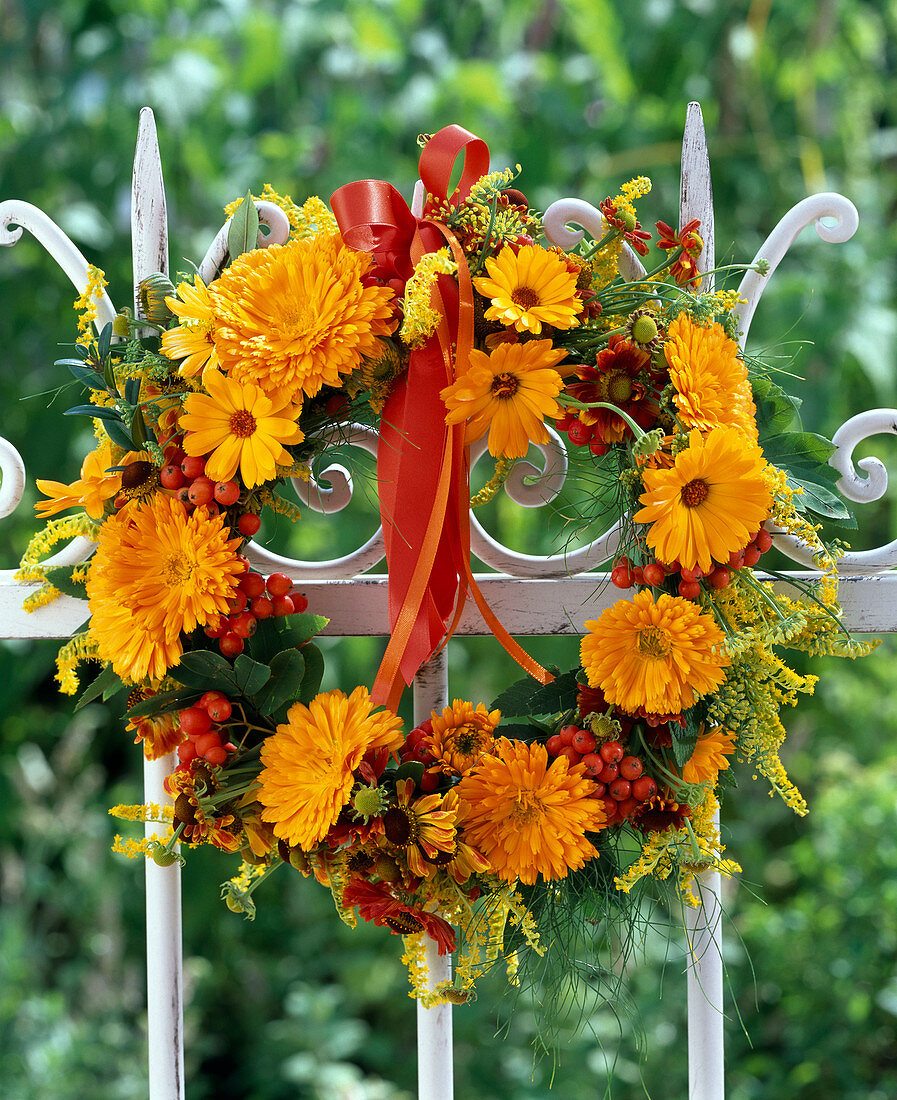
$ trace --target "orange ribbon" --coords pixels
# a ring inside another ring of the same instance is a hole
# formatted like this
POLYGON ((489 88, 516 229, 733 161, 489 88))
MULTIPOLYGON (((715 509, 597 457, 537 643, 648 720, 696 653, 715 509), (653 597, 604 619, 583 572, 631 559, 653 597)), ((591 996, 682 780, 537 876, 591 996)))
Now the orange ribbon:
MULTIPOLYGON (((389 577, 389 618, 391 636, 372 689, 373 702, 396 710, 404 687, 424 663, 446 644, 457 627, 469 591, 491 631, 519 664, 543 684, 553 678, 513 640, 486 603, 470 569, 469 458, 464 425, 447 426, 440 391, 466 371, 473 342, 473 291, 466 258, 453 233, 439 221, 414 216, 396 189, 384 181, 364 180, 343 186, 332 195, 332 207, 346 244, 375 256, 375 272, 400 293, 421 257, 448 243, 458 267, 458 281, 439 275, 432 301, 441 318, 436 331, 423 347, 412 352, 407 373, 395 385, 382 412, 378 467, 379 495, 389 577)), ((460 203, 489 168, 489 149, 483 141, 459 126, 448 126, 430 139, 420 155, 420 176, 431 202, 460 203), (463 150, 464 163, 457 189, 447 194, 456 160, 463 150)))

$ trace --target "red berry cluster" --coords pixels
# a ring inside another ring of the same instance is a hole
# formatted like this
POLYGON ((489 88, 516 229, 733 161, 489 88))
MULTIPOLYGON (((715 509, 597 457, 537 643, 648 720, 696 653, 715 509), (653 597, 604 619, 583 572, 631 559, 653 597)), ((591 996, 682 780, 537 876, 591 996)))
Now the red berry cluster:
POLYGON ((216 624, 205 626, 204 632, 208 638, 218 639, 220 652, 227 657, 240 655, 244 648, 245 640, 255 634, 258 620, 304 612, 308 606, 307 598, 294 590, 292 578, 282 573, 272 573, 266 580, 261 573, 249 571, 248 563, 244 557, 245 570, 233 595, 228 601, 229 616, 220 616, 216 624))
MULTIPOLYGON (((178 446, 167 447, 164 453, 166 464, 160 471, 159 482, 163 488, 173 491, 191 513, 197 506, 206 506, 212 515, 217 515, 220 511, 238 504, 241 496, 241 488, 237 480, 214 481, 205 474, 206 459, 200 456, 189 456, 178 446)), ((252 512, 246 512, 235 522, 239 532, 246 537, 251 537, 257 533, 261 525, 260 517, 252 512)))
POLYGON ((654 561, 641 566, 634 566, 628 558, 624 556, 616 560, 611 573, 611 581, 616 587, 627 589, 634 585, 661 586, 668 577, 678 573, 680 578, 677 588, 678 595, 688 599, 696 599, 701 591, 701 581, 707 586, 714 589, 723 589, 731 583, 732 573, 744 566, 754 567, 762 555, 772 547, 772 537, 767 529, 761 528, 743 549, 732 553, 726 563, 714 563, 713 567, 705 573, 700 568, 684 568, 677 562, 670 564, 654 561))
POLYGON ((592 796, 603 800, 608 823, 621 822, 630 816, 657 793, 657 784, 653 778, 643 774, 644 766, 642 760, 634 755, 627 755, 621 742, 614 740, 605 741, 598 746, 592 732, 573 725, 567 725, 545 743, 549 754, 554 757, 565 756, 571 764, 584 763, 587 775, 595 781, 596 788, 592 796))
POLYGON ((182 764, 189 765, 194 759, 203 759, 213 766, 224 764, 229 754, 236 752, 237 746, 227 739, 226 732, 223 740, 220 726, 228 722, 232 714, 232 706, 228 698, 220 691, 207 691, 196 704, 179 712, 179 724, 188 739, 179 745, 177 751, 182 764))

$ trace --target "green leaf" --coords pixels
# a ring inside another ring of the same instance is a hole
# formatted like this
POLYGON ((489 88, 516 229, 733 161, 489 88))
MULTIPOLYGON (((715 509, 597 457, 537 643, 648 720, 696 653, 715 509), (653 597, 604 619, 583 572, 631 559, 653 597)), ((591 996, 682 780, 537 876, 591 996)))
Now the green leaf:
POLYGON ((807 510, 841 525, 853 529, 857 529, 857 522, 851 511, 842 499, 817 482, 795 477, 795 475, 788 473, 788 483, 793 488, 799 488, 803 490, 794 500, 795 506, 802 511, 807 510))
POLYGON ((149 715, 159 715, 180 710, 191 704, 202 692, 192 689, 184 689, 166 692, 147 697, 136 704, 126 712, 128 718, 145 717, 149 715))
POLYGON ((763 440, 762 446, 765 457, 777 466, 792 468, 799 466, 812 468, 826 466, 829 459, 836 449, 832 441, 819 434, 806 432, 783 432, 763 440))
POLYGON ((278 627, 279 637, 278 649, 305 644, 318 634, 330 620, 323 616, 306 613, 287 616, 283 627, 278 627))
POLYGON ((137 408, 134 412, 131 423, 131 437, 134 441, 136 445, 136 449, 140 449, 147 439, 147 431, 143 415, 141 409, 137 408))
POLYGON ((490 709, 499 709, 504 717, 512 717, 553 714, 570 709, 575 706, 578 683, 576 677, 579 670, 575 669, 558 676, 550 684, 542 685, 530 677, 517 682, 498 696, 490 705, 490 709))
POLYGON ((684 713, 685 723, 684 729, 675 723, 670 722, 669 727, 672 737, 672 745, 674 758, 678 767, 682 768, 693 755, 698 736, 702 726, 703 708, 695 706, 684 713))
POLYGON ((800 399, 788 394, 779 386, 763 375, 750 378, 757 412, 756 417, 761 436, 783 433, 795 420, 801 404, 800 399))
POLYGON ((101 360, 105 360, 109 354, 113 332, 113 326, 110 321, 102 328, 97 341, 97 347, 98 355, 101 360))
POLYGON ((538 726, 527 723, 501 723, 495 730, 496 736, 502 736, 530 743, 545 737, 546 731, 538 726))
POLYGON ((522 716, 530 713, 532 709, 530 702, 540 685, 529 676, 512 684, 490 703, 489 710, 499 709, 503 716, 522 716))
POLYGON ((79 599, 86 600, 85 581, 72 582, 72 575, 75 570, 82 568, 83 564, 75 566, 48 566, 45 570, 48 580, 63 594, 79 599))
POLYGON ((199 650, 183 654, 179 664, 170 671, 170 676, 186 687, 195 688, 202 691, 209 690, 219 690, 226 691, 233 688, 234 678, 233 666, 221 655, 208 650, 199 650))
POLYGON ((228 234, 228 250, 231 263, 242 254, 257 247, 257 243, 259 224, 259 215, 250 191, 247 191, 245 198, 235 212, 229 223, 228 234))
POLYGON ((319 648, 311 642, 303 646, 302 653, 305 663, 305 671, 297 700, 307 706, 319 691, 324 672, 324 658, 319 648))
POLYGON ((399 766, 395 773, 396 780, 409 778, 413 779, 416 785, 419 785, 425 770, 423 762, 417 761, 406 761, 399 766))
POLYGON ((65 365, 76 379, 91 389, 102 392, 106 392, 106 385, 98 373, 93 369, 73 360, 59 360, 55 365, 65 365))
POLYGON ((121 422, 121 415, 117 410, 108 407, 89 405, 79 405, 65 410, 64 415, 85 415, 97 418, 106 421, 114 421, 121 422))
POLYGON ((140 384, 140 379, 135 377, 128 377, 125 382, 125 389, 124 393, 125 399, 131 406, 136 406, 139 400, 140 384))
POLYGON ((105 425, 105 429, 111 440, 119 446, 129 451, 141 449, 136 444, 120 422, 112 421, 108 421, 105 425))
POLYGON ((120 688, 124 686, 119 678, 114 672, 111 665, 107 665, 100 672, 89 686, 83 692, 74 708, 75 712, 105 693, 107 689, 116 685, 120 688))
POLYGON ((267 665, 253 660, 244 653, 240 653, 234 662, 232 678, 238 693, 247 696, 253 696, 268 682, 272 675, 272 669, 267 665))
POLYGON ((305 671, 305 660, 301 652, 295 649, 287 649, 276 654, 270 662, 270 680, 253 696, 252 703, 261 715, 270 715, 282 707, 286 702, 291 701, 299 691, 305 671))

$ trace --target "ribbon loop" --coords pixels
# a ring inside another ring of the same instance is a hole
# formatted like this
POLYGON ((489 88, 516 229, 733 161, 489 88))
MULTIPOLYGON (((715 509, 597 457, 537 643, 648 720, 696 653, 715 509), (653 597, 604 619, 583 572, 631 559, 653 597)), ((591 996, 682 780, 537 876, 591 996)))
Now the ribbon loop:
POLYGON ((438 200, 448 200, 453 206, 467 198, 474 183, 489 172, 489 150, 485 141, 458 125, 452 124, 438 131, 430 140, 422 151, 419 167, 420 178, 429 196, 438 200), (456 160, 463 150, 464 164, 458 186, 449 198, 448 191, 456 160))

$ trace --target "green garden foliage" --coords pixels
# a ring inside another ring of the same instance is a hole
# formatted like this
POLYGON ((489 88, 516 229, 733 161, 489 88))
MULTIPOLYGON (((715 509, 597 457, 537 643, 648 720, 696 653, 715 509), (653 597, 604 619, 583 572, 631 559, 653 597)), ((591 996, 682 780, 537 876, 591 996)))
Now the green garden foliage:
MULTIPOLYGON (((847 246, 828 246, 807 230, 776 274, 755 321, 748 350, 775 356, 788 390, 802 397, 802 431, 828 435, 854 411, 897 404, 894 280, 897 133, 894 4, 672 0, 480 0, 447 5, 436 0, 63 0, 7 4, 0 15, 0 197, 29 200, 54 216, 91 261, 105 269, 115 303, 130 282, 128 197, 137 112, 146 103, 156 111, 170 213, 172 271, 201 256, 223 220, 223 204, 267 182, 299 201, 361 176, 384 178, 411 195, 417 135, 456 121, 488 140, 496 165, 523 164, 519 185, 537 208, 570 193, 596 203, 636 173, 654 179, 653 210, 674 207, 685 103, 702 101, 714 176, 717 259, 749 260, 782 213, 812 191, 841 190, 860 207, 861 231, 847 246)), ((728 1094, 732 1100, 885 1100, 897 1093, 892 1037, 897 1013, 897 855, 894 810, 897 649, 891 641, 865 662, 841 668, 829 661, 818 693, 791 719, 787 766, 812 807, 806 820, 765 805, 760 833, 748 791, 724 819, 746 871, 723 898, 735 928, 728 938, 728 1094)), ((72 716, 50 679, 54 644, 1 643, 0 648, 0 973, 0 1080, 5 1098, 128 1100, 145 1095, 141 868, 112 856, 109 804, 139 801, 140 754, 121 733, 123 699, 91 702, 72 716)), ((217 899, 218 861, 198 851, 185 872, 186 1060, 191 1099, 405 1100, 414 1094, 414 1008, 393 943, 373 927, 348 934, 330 912, 326 893, 281 869, 260 892, 254 925, 226 911, 217 899)), ((534 1015, 524 999, 509 1022, 499 977, 455 1017, 458 1100, 524 1100, 546 1096, 551 1075, 558 1098, 602 1094, 608 1068, 614 1097, 685 1095, 683 954, 649 933, 624 975, 635 1006, 587 1005, 591 1029, 564 1050, 559 1068, 533 1060, 534 1015)), ((23 453, 33 488, 0 532, 4 567, 13 565, 33 530, 34 477, 76 478, 90 424, 74 416, 61 428, 56 404, 77 392, 68 370, 52 363, 72 356, 74 291, 38 245, 27 239, 0 255, 1 432, 23 453)), ((312 517, 261 531, 272 546, 309 557, 343 554, 376 522, 371 465, 347 520, 312 517)), ((453 642, 453 694, 490 700, 517 676, 494 642, 453 642)), ((488 528, 524 552, 558 551, 570 534, 562 512, 550 527, 500 498, 483 509, 488 528)), ((372 680, 378 644, 352 639, 327 653, 328 686, 372 680)), ((895 512, 884 504, 859 508, 858 549, 895 538, 895 512)), ((532 646, 542 663, 569 664, 571 642, 545 638, 532 646)), ((862 452, 894 457, 886 439, 862 452)))

